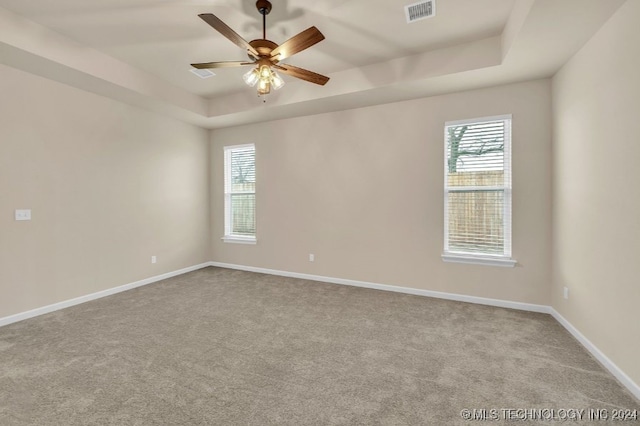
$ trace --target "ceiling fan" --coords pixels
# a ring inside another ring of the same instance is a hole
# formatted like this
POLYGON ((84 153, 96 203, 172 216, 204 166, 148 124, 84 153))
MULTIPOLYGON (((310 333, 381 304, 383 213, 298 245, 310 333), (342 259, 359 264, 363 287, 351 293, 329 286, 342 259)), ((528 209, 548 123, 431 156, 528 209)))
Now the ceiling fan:
POLYGON ((248 42, 239 35, 215 15, 209 13, 197 15, 212 27, 232 42, 247 52, 250 61, 227 61, 191 64, 194 68, 203 69, 234 67, 255 65, 255 67, 244 75, 244 81, 252 87, 258 85, 258 95, 264 95, 269 94, 272 88, 276 90, 283 86, 284 82, 275 70, 306 81, 320 85, 324 85, 329 81, 329 77, 304 69, 279 62, 314 45, 325 38, 317 28, 313 26, 289 39, 280 45, 266 38, 266 16, 270 13, 272 6, 268 0, 257 0, 256 7, 263 18, 263 39, 256 39, 248 42))

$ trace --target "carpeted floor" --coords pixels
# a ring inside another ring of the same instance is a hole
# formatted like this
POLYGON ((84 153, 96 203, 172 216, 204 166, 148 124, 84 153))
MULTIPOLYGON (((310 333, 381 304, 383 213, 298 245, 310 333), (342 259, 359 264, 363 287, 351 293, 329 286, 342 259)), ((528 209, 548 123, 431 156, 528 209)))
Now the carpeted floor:
MULTIPOLYGON (((0 425, 447 425, 488 423, 462 420, 462 409, 497 409, 500 422, 505 422, 503 409, 640 409, 640 404, 575 341, 554 319, 547 315, 216 268, 206 269, 0 328, 0 425)), ((588 420, 585 411, 582 424, 599 424, 588 420)))

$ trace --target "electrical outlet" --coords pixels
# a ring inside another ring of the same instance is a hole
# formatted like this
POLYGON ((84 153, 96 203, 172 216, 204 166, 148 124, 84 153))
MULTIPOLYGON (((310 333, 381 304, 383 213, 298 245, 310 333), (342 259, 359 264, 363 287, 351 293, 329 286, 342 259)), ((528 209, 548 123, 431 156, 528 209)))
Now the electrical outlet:
POLYGON ((564 299, 568 299, 569 297, 569 288, 565 286, 563 289, 564 291, 564 299))
POLYGON ((314 262, 315 260, 315 255, 313 254, 309 254, 309 260, 310 262, 314 262))
POLYGON ((157 257, 155 256, 151 256, 151 263, 153 264, 157 263, 157 257))

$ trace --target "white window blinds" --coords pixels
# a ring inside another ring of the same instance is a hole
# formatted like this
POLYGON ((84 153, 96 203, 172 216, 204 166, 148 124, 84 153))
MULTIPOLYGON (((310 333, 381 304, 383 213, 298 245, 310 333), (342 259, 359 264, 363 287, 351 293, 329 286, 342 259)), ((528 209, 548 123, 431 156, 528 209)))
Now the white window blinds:
POLYGON ((445 123, 445 254, 461 254, 471 256, 511 257, 511 115, 445 123))
POLYGON ((254 240, 256 233, 255 198, 256 177, 255 164, 255 145, 245 145, 229 146, 224 148, 225 160, 224 168, 225 176, 224 182, 225 202, 225 239, 232 238, 254 240))

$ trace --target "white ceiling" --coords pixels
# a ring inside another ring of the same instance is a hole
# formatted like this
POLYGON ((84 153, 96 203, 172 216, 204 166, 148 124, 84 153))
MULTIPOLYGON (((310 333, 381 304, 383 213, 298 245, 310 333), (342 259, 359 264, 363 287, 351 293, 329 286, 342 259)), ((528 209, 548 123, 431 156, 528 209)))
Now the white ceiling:
POLYGON ((189 72, 189 63, 245 59, 244 52, 197 17, 198 13, 213 13, 246 39, 261 38, 261 18, 252 0, 0 0, 0 60, 8 65, 211 128, 400 100, 459 90, 550 76, 594 34, 625 0, 437 0, 437 17, 406 24, 404 6, 416 0, 272 0, 273 10, 267 18, 267 38, 280 43, 314 24, 324 33, 326 40, 285 61, 332 77, 324 88, 285 76, 288 85, 270 96, 266 105, 258 101, 254 91, 242 83, 243 68, 216 69, 216 76, 203 80, 189 72))

